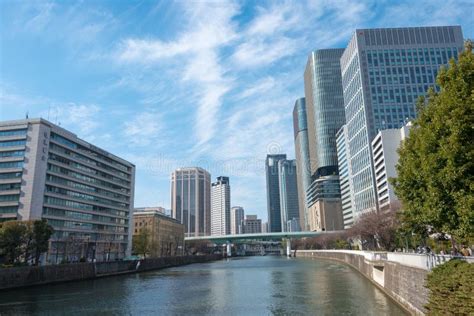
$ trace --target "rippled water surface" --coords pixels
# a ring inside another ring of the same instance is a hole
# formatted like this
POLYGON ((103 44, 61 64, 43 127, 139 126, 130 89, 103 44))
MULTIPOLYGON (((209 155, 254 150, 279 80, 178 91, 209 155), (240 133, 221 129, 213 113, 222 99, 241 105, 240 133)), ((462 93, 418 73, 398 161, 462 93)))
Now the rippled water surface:
POLYGON ((284 257, 267 257, 238 258, 203 264, 196 264, 150 272, 85 281, 35 287, 4 292, 0 292, 0 315, 32 314, 51 315, 63 314, 72 315, 98 314, 105 315, 406 315, 403 310, 361 275, 356 271, 342 264, 309 259, 288 259, 284 257))

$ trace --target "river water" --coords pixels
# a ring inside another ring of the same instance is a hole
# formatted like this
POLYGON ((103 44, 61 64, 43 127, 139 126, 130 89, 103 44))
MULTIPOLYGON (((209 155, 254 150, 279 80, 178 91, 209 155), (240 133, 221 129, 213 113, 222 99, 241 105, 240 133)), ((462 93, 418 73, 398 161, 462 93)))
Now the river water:
POLYGON ((50 285, 0 292, 0 315, 21 315, 25 314, 48 315, 190 315, 407 315, 404 311, 382 292, 356 271, 343 264, 311 259, 266 256, 239 258, 202 264, 195 264, 150 272, 84 281, 50 285))

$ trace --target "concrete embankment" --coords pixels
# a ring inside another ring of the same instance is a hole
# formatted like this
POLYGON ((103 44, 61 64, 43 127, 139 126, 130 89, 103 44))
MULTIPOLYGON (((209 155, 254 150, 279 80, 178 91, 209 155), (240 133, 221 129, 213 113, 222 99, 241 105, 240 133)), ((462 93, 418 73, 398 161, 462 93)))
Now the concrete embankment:
POLYGON ((71 281, 76 281, 123 274, 140 272, 177 266, 195 263, 202 263, 222 259, 221 255, 203 255, 201 256, 187 256, 171 257, 153 258, 137 261, 121 261, 90 263, 81 263, 41 266, 36 266, 20 267, 0 269, 0 290, 38 285, 71 281))
POLYGON ((370 280, 374 284, 391 297, 413 315, 424 315, 425 311, 424 305, 428 302, 428 291, 424 286, 426 277, 430 270, 390 261, 387 260, 387 253, 380 253, 356 251, 342 251, 308 250, 302 251, 298 250, 296 256, 299 257, 307 257, 333 260, 345 263, 353 267, 370 280))

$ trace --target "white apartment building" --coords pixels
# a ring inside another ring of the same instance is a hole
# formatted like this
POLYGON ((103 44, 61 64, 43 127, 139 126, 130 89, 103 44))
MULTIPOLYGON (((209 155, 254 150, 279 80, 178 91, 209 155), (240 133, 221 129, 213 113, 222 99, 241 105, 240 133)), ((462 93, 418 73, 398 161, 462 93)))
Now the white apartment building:
POLYGON ((243 233, 243 231, 244 209, 239 206, 235 206, 231 208, 231 233, 232 235, 241 234, 243 233))
POLYGON ((226 235, 230 234, 231 230, 230 189, 229 178, 221 176, 222 177, 217 177, 217 181, 211 184, 211 236, 219 236, 226 235))

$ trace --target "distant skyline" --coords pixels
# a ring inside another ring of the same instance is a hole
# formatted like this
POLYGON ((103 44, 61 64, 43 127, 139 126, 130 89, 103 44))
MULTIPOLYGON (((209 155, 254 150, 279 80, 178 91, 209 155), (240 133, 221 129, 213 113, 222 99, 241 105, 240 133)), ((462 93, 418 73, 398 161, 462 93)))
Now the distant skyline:
POLYGON ((292 111, 296 99, 304 96, 303 74, 308 54, 315 49, 344 48, 355 28, 449 25, 461 25, 465 38, 474 38, 474 24, 467 13, 474 10, 473 1, 448 1, 366 1, 362 2, 344 1, 225 2, 163 1, 157 3, 137 1, 51 2, 4 1, 0 3, 0 120, 23 119, 28 111, 30 118, 43 117, 75 133, 80 137, 136 164, 135 207, 160 206, 170 209, 170 173, 177 168, 198 166, 208 170, 212 177, 229 176, 232 183, 232 204, 244 207, 246 212, 267 220, 265 181, 265 154, 287 154, 289 159, 294 158, 292 111))

